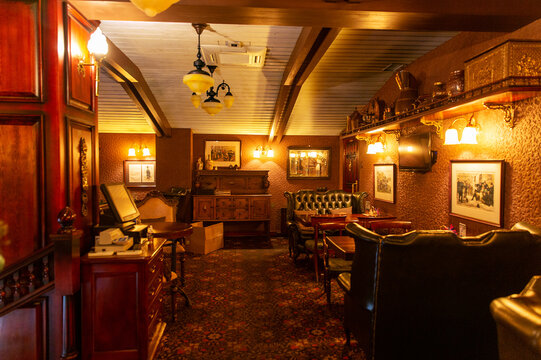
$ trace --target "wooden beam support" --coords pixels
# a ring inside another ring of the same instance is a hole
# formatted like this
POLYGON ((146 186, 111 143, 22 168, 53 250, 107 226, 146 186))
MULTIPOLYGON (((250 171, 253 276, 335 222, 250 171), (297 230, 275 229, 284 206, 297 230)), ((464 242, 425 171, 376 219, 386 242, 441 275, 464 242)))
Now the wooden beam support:
POLYGON ((109 50, 107 55, 102 61, 101 65, 124 89, 140 110, 149 124, 153 129, 157 136, 171 136, 171 127, 166 117, 155 98, 138 67, 113 43, 108 39, 109 50))
POLYGON ((318 28, 304 28, 300 35, 284 72, 277 101, 275 106, 273 120, 269 136, 269 142, 277 141, 280 142, 283 137, 287 123, 303 84, 339 33, 341 29, 335 29, 316 27, 318 28))
POLYGON ((357 3, 349 1, 331 2, 308 0, 183 0, 174 4, 167 10, 154 17, 148 17, 127 0, 72 0, 71 3, 88 18, 95 20, 150 21, 238 24, 294 26, 341 28, 426 31, 513 31, 541 17, 541 7, 538 0, 523 0, 510 4, 509 0, 456 0, 452 2, 427 0, 412 1, 394 0, 362 1, 357 3))

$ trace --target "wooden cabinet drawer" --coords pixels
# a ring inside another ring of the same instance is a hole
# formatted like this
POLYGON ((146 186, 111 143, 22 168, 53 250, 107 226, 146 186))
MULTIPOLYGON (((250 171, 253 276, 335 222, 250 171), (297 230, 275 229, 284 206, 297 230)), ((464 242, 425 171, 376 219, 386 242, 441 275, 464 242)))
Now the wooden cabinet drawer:
POLYGON ((148 263, 147 268, 147 278, 149 282, 151 282, 156 278, 154 277, 159 277, 163 274, 163 270, 164 256, 163 251, 159 251, 161 252, 158 254, 148 263))
POLYGON ((225 176, 220 179, 219 189, 230 189, 232 190, 237 189, 242 189, 246 188, 246 178, 244 177, 225 176))
POLYGON ((159 322, 161 318, 161 312, 163 303, 165 298, 163 293, 156 298, 154 302, 152 302, 147 312, 148 335, 151 339, 155 329, 155 323, 159 322), (154 329, 152 328, 154 325, 154 329))
POLYGON ((250 217, 250 210, 249 212, 250 203, 248 198, 235 198, 234 201, 234 205, 235 211, 234 218, 237 220, 248 220, 250 217))
POLYGON ((196 197, 194 200, 194 220, 211 220, 215 218, 214 209, 214 198, 210 198, 206 197, 202 198, 196 197))
POLYGON ((161 291, 162 291, 163 285, 163 271, 160 271, 155 273, 154 278, 149 281, 147 289, 147 295, 148 303, 150 303, 155 300, 155 298, 159 296, 161 291))
POLYGON ((255 198, 251 199, 251 219, 268 219, 270 216, 270 210, 269 199, 267 198, 255 198))

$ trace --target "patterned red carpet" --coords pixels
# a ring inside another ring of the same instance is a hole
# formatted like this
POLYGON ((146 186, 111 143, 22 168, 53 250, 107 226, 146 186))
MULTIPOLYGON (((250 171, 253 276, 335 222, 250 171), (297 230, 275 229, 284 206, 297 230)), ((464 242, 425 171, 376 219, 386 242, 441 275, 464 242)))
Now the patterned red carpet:
POLYGON ((315 282, 308 262, 295 266, 288 254, 286 239, 272 239, 270 243, 234 241, 226 242, 226 248, 203 256, 189 256, 186 262, 186 290, 192 301, 192 307, 185 307, 183 298, 179 299, 178 317, 176 322, 167 326, 162 342, 158 358, 163 359, 363 359, 363 354, 353 340, 350 348, 346 347, 342 323, 343 295, 337 285, 333 283, 333 307, 328 309, 324 296, 317 298, 322 290, 315 282))

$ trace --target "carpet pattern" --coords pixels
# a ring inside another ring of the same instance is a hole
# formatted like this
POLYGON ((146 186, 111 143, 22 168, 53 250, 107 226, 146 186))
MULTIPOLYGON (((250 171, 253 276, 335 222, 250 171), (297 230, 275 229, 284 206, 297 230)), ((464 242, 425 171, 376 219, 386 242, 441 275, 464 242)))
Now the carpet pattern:
MULTIPOLYGON (((353 340, 350 347, 346 347, 342 323, 343 305, 343 295, 337 284, 333 282, 332 307, 327 308, 325 296, 318 297, 322 291, 321 285, 316 284, 311 269, 312 262, 305 261, 296 266, 288 255, 287 240, 278 237, 267 244, 237 240, 226 242, 224 249, 203 256, 197 255, 189 256, 186 261, 186 291, 192 302, 192 307, 184 307, 184 299, 179 299, 177 322, 168 324, 160 347, 158 359, 364 359, 364 355, 353 340)), ((166 314, 171 310, 165 308, 166 314)))

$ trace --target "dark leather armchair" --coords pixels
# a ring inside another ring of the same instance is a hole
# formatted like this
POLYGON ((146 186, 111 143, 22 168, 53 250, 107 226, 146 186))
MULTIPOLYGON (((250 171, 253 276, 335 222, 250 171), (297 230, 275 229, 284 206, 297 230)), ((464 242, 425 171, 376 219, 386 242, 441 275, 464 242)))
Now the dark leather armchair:
POLYGON ((475 237, 460 238, 450 231, 414 231, 400 235, 381 236, 354 223, 346 225, 346 230, 354 237, 356 246, 349 287, 345 297, 344 325, 347 337, 352 332, 359 344, 367 353, 369 359, 497 359, 497 344, 496 327, 490 315, 490 304, 493 299, 520 291, 532 276, 541 272, 541 238, 527 231, 515 229, 491 231, 475 237))
POLYGON ((331 190, 324 192, 319 192, 312 190, 300 190, 296 192, 285 192, 284 195, 287 200, 287 213, 286 211, 290 255, 293 255, 294 261, 302 252, 307 254, 310 252, 305 245, 305 241, 313 240, 314 228, 304 226, 295 218, 295 211, 303 211, 312 210, 316 211, 320 214, 329 214, 331 209, 338 209, 351 207, 352 213, 364 213, 364 209, 365 201, 368 195, 366 192, 358 193, 349 193, 342 190, 331 190))

